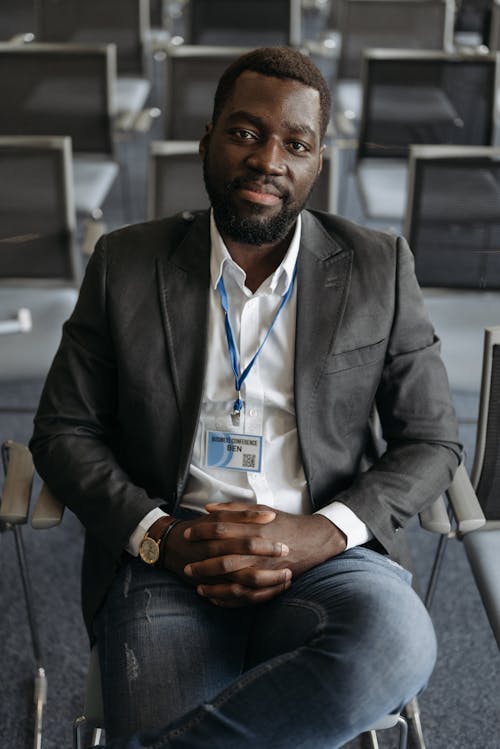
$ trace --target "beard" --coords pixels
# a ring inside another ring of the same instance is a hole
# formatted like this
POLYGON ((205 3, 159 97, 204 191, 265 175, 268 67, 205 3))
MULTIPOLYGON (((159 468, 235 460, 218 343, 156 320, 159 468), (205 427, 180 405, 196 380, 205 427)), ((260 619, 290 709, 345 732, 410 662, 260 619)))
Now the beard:
MULTIPOLYGON (((272 177, 258 180, 263 184, 272 184, 280 190, 282 203, 281 210, 274 216, 265 216, 266 207, 258 204, 252 205, 250 215, 240 216, 232 198, 234 190, 244 185, 246 180, 237 178, 219 188, 212 178, 213 171, 210 166, 207 151, 203 161, 203 175, 206 188, 214 214, 217 227, 220 233, 227 236, 234 241, 252 245, 261 245, 281 241, 287 236, 308 199, 310 192, 301 204, 291 202, 289 193, 283 193, 272 177)), ((255 174, 248 176, 248 181, 255 181, 255 174)))

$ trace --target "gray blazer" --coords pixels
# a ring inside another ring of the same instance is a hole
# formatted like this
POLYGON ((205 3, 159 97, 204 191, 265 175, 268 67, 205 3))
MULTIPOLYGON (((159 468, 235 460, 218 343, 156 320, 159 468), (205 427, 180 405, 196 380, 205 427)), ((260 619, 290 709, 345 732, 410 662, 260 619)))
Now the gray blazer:
MULTIPOLYGON (((128 538, 142 517, 157 505, 173 513, 186 483, 202 393, 206 357, 210 246, 208 212, 126 227, 101 238, 90 260, 75 312, 64 326, 62 341, 46 381, 30 445, 37 469, 58 498, 78 516, 87 530, 83 567, 83 609, 88 628, 123 558, 128 538)), ((300 450, 313 509, 337 499, 345 503, 367 524, 382 547, 390 551, 397 531, 414 515, 439 496, 451 480, 460 456, 455 419, 437 340, 426 315, 414 273, 412 257, 404 239, 365 229, 338 217, 305 211, 298 264, 295 372, 295 402, 300 450), (371 442, 370 417, 376 403, 387 448, 367 471, 366 456, 371 442)))

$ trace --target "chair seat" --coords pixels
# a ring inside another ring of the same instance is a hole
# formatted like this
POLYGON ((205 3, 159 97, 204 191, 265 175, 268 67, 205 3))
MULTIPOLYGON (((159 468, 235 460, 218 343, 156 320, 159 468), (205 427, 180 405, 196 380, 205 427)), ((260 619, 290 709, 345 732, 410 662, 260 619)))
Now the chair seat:
POLYGON ((488 522, 482 529, 465 535, 463 541, 472 571, 487 614, 497 642, 500 648, 500 522, 488 522))
POLYGON ((114 92, 113 99, 114 108, 117 113, 128 112, 138 113, 144 107, 150 91, 150 83, 145 79, 137 77, 124 77, 120 76, 117 80, 114 92))
POLYGON ((75 198, 75 204, 77 212, 91 215, 100 209, 118 174, 118 166, 115 162, 83 157, 75 157, 73 163, 75 198))
POLYGON ((393 727, 397 725, 399 720, 400 716, 399 714, 389 714, 376 721, 370 728, 370 730, 378 731, 388 729, 393 727))
POLYGON ((383 158, 379 159, 365 159, 360 162, 357 172, 359 188, 368 216, 378 219, 391 219, 401 221, 405 213, 407 198, 407 182, 408 170, 406 160, 383 158))
POLYGON ((76 288, 66 286, 62 287, 52 286, 45 288, 20 285, 5 287, 0 285, 0 320, 6 320, 15 316, 20 307, 28 308, 31 312, 32 328, 29 332, 6 334, 0 337, 0 381, 9 381, 40 378, 45 376, 55 354, 61 338, 61 326, 70 315, 78 298, 76 288))

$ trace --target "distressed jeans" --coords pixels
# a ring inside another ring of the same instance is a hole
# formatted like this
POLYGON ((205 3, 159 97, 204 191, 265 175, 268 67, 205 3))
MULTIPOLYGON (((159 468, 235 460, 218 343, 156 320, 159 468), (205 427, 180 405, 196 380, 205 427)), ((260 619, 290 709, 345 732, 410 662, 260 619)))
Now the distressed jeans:
POLYGON ((108 749, 317 749, 336 749, 369 727, 384 714, 398 711, 425 686, 436 660, 436 642, 432 624, 424 606, 411 587, 409 572, 373 550, 358 547, 347 551, 298 577, 286 592, 268 603, 239 609, 220 609, 204 599, 172 573, 151 568, 134 558, 121 570, 96 621, 102 675, 108 749))

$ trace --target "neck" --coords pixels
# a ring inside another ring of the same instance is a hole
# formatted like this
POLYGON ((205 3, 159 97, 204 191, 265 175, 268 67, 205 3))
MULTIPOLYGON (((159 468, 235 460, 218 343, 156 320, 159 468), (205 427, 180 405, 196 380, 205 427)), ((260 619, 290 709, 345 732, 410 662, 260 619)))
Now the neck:
POLYGON ((225 236, 223 238, 227 248, 232 258, 246 273, 246 285, 253 293, 257 290, 264 280, 270 276, 279 266, 286 254, 290 243, 291 234, 283 240, 277 243, 266 245, 249 245, 236 242, 225 236))

